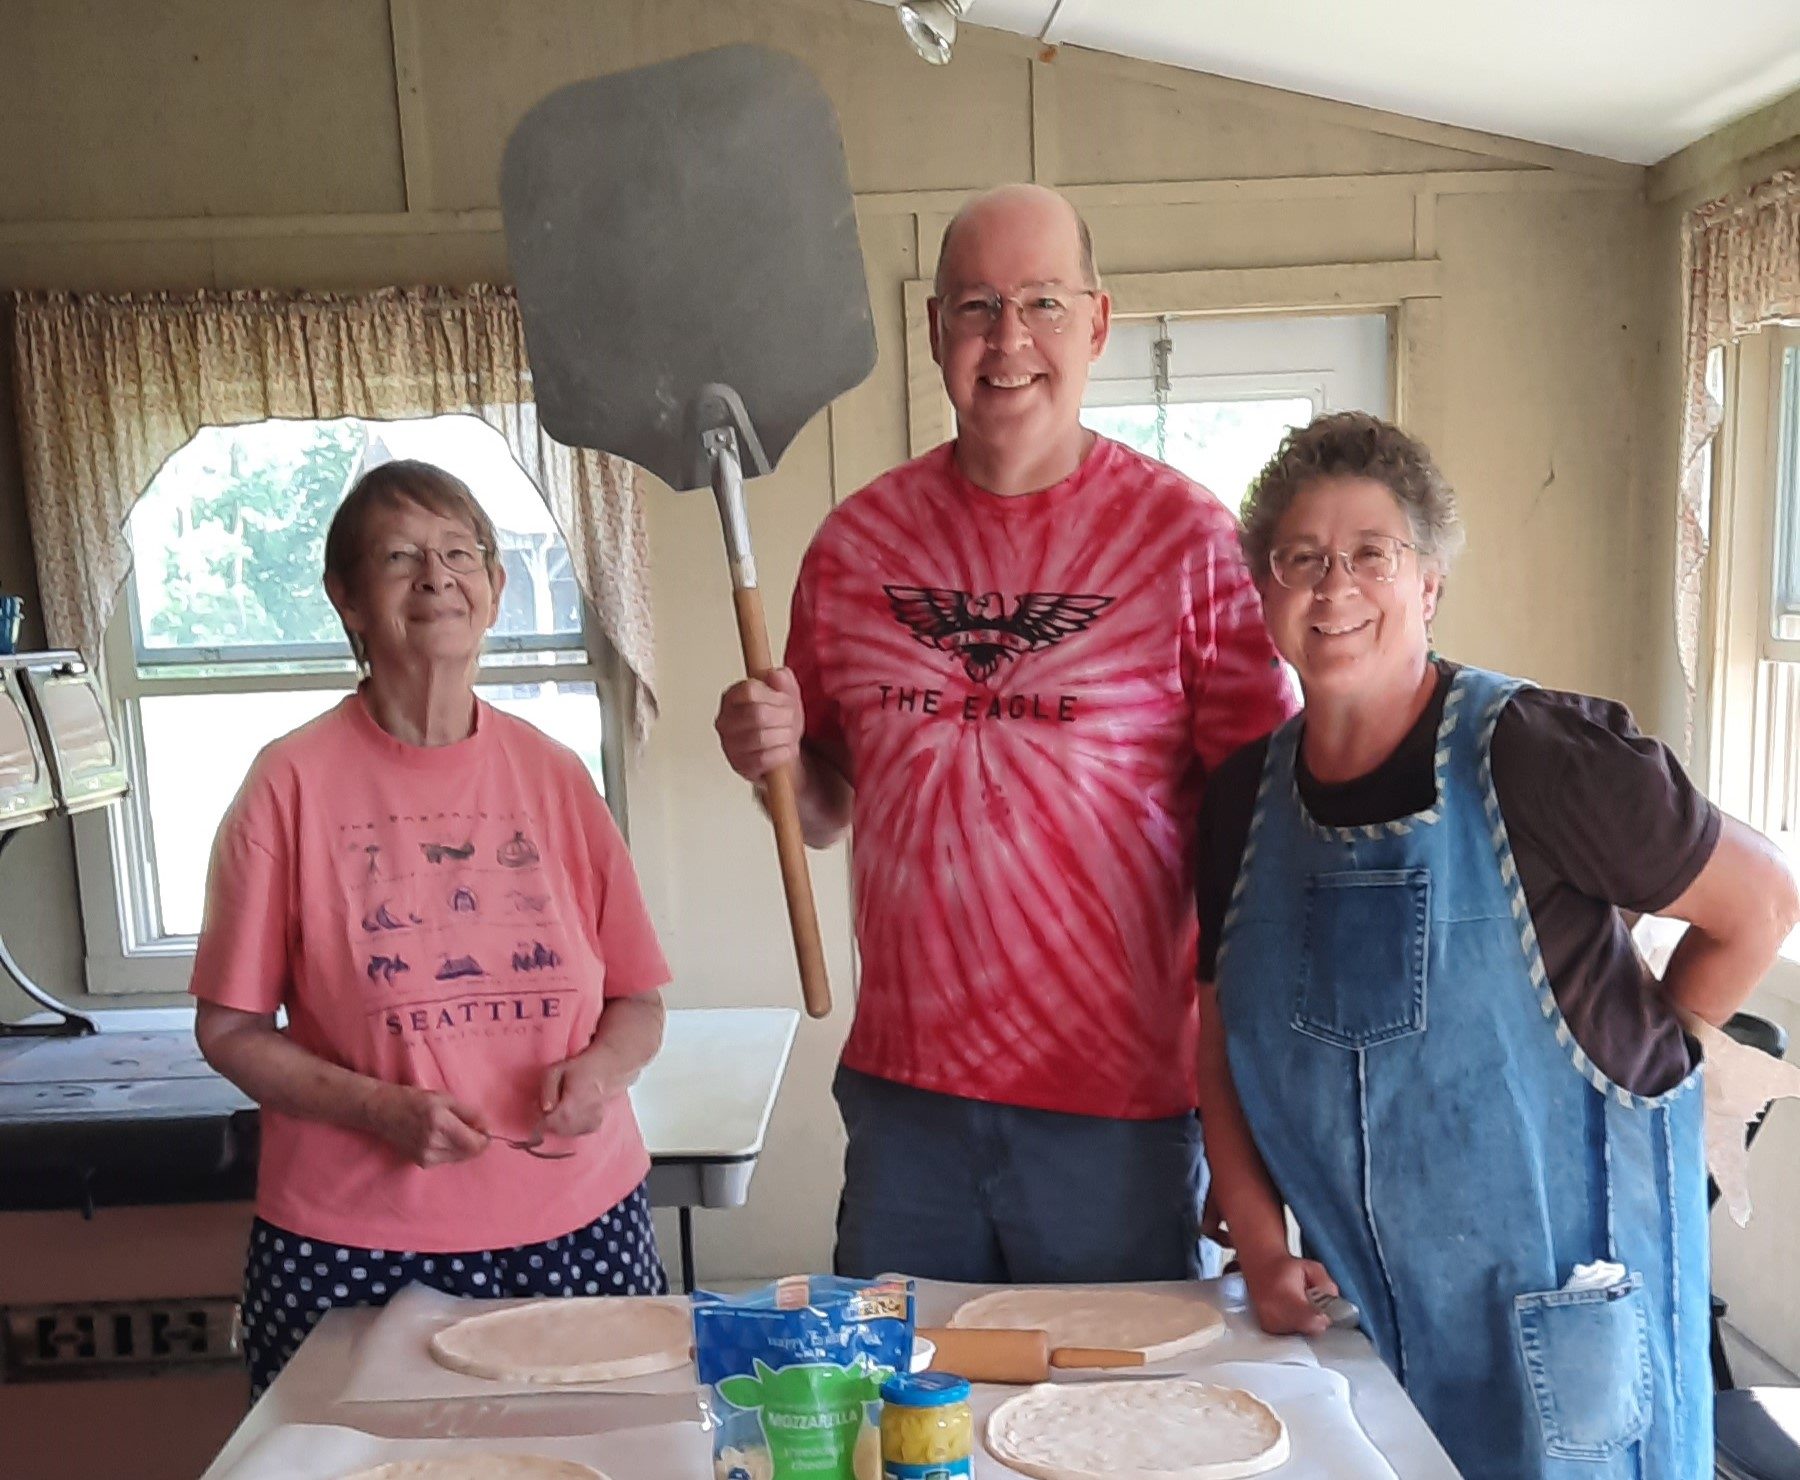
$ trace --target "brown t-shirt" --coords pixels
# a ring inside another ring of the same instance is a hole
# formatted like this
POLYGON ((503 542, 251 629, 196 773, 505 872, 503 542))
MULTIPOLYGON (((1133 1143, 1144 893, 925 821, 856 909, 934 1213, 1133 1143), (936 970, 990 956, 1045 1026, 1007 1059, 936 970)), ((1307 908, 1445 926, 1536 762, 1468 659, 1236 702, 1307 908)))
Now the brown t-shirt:
MULTIPOLYGON (((1721 818, 1664 744, 1639 732, 1628 710, 1618 702, 1528 687, 1515 694, 1498 719, 1491 747, 1494 784, 1555 998, 1581 1049, 1617 1084, 1642 1095, 1660 1094, 1682 1080, 1694 1062, 1681 1027, 1635 947, 1620 912, 1653 913, 1667 906, 1691 884, 1716 847, 1721 818)), ((1198 825, 1196 893, 1200 926, 1199 977, 1212 979, 1223 920, 1238 873, 1267 749, 1266 739, 1242 748, 1221 764, 1208 783, 1198 825)), ((1428 807, 1434 796, 1434 743, 1454 665, 1440 662, 1440 685, 1423 715, 1387 761, 1366 776, 1338 785, 1319 784, 1299 761, 1298 792, 1314 819, 1327 826, 1356 826, 1398 819, 1428 807)))

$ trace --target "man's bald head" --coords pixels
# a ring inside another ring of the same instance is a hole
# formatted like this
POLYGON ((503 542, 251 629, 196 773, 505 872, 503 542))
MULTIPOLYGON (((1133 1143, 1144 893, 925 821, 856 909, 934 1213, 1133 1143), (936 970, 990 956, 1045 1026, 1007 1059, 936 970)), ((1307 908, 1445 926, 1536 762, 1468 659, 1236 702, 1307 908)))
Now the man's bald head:
POLYGON ((1089 236, 1072 204, 1054 192, 1030 185, 987 191, 967 202, 945 232, 928 317, 932 352, 956 417, 957 456, 963 469, 985 490, 1005 494, 1046 487, 1073 472, 1094 440, 1079 419, 1090 367, 1106 348, 1112 305, 1095 277, 1089 236))
POLYGON ((941 239, 933 291, 941 298, 952 281, 947 270, 953 264, 958 246, 996 226, 1035 228, 1046 234, 1068 232, 1079 267, 1079 285, 1096 289, 1100 286, 1089 227, 1074 206, 1058 192, 1039 185, 1011 184, 990 189, 969 197, 948 224, 941 239))

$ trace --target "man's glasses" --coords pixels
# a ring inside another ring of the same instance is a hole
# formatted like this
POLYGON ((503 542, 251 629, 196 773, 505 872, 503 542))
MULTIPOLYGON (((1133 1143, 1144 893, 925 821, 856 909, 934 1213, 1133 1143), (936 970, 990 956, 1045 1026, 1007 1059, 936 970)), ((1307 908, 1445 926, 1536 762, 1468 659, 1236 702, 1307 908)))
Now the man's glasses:
POLYGON ((940 303, 940 319, 952 335, 961 338, 986 337, 1000 324, 1007 304, 1013 305, 1026 329, 1034 335, 1053 335, 1063 333, 1077 298, 1097 296, 1098 289, 1071 289, 1055 283, 1030 287, 1015 294, 1002 294, 992 288, 976 287, 948 294, 940 303))
POLYGON ((408 544, 393 547, 378 555, 377 564, 385 575, 414 577, 425 570, 430 555, 435 554, 444 568, 454 574, 471 574, 485 567, 487 550, 482 544, 456 545, 444 548, 408 544))
POLYGON ((1397 575, 1401 550, 1418 550, 1415 544, 1390 535, 1364 535, 1351 549, 1331 551, 1303 542, 1280 546, 1270 552, 1269 563, 1272 576, 1283 588, 1297 590, 1314 589, 1326 580, 1335 560, 1341 562, 1346 572, 1353 580, 1363 583, 1391 583, 1397 575))

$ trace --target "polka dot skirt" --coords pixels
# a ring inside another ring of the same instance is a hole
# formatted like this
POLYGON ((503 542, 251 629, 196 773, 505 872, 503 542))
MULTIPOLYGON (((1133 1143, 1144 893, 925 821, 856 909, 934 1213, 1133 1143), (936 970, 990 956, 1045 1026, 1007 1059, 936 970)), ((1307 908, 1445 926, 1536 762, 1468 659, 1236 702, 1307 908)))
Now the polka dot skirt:
POLYGON ((453 1295, 476 1298, 665 1294, 670 1287, 658 1252, 646 1189, 643 1184, 592 1224, 547 1241, 498 1250, 427 1254, 348 1247, 298 1235, 257 1218, 253 1223, 247 1260, 243 1310, 244 1348, 250 1371, 253 1398, 263 1393, 328 1309, 381 1306, 408 1283, 420 1283, 453 1295))

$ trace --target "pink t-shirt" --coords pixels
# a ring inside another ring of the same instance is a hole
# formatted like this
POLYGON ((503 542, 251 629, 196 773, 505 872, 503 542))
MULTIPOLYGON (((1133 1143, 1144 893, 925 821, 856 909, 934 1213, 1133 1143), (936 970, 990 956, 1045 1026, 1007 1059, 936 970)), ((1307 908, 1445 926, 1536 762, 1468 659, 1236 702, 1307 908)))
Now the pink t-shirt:
MULTIPOLYGON (((480 1110, 494 1131, 523 1138, 538 1122, 543 1069, 582 1050, 592 1038, 605 999, 651 991, 670 979, 624 842, 580 759, 526 723, 481 703, 471 737, 446 747, 412 747, 385 733, 357 695, 265 749, 257 759, 216 837, 191 992, 226 1007, 267 1014, 285 1006, 292 1040, 325 1060, 386 1081, 441 1090, 480 1110)), ((597 1132, 559 1145, 576 1156, 546 1161, 496 1142, 471 1160, 420 1170, 375 1136, 264 1110, 257 1210, 265 1220, 292 1231, 356 1247, 438 1252, 511 1247, 566 1234, 608 1212, 647 1174, 649 1159, 627 1097, 617 1098, 597 1132)))
POLYGON ((1166 466, 1102 438, 1070 479, 1031 496, 998 498, 967 481, 947 444, 881 477, 831 513, 807 551, 794 598, 787 660, 802 688, 810 740, 855 786, 853 864, 862 979, 843 1063, 853 1069, 929 1090, 1033 1108, 1125 1118, 1172 1116, 1195 1105, 1191 845, 1204 774, 1230 752, 1274 728, 1294 706, 1241 555, 1231 514, 1212 495, 1166 466))

